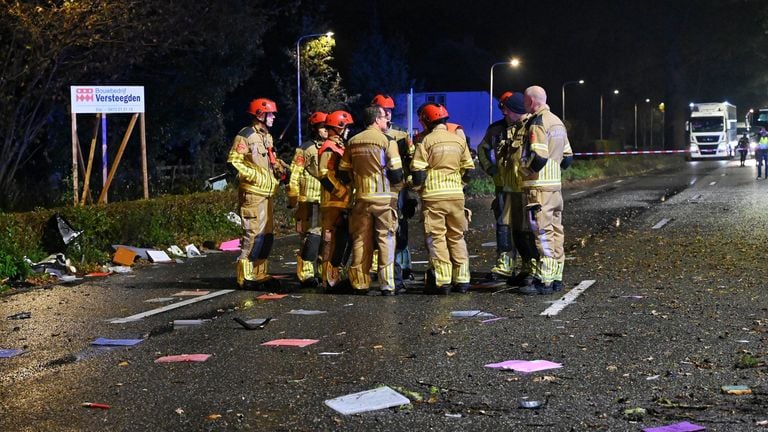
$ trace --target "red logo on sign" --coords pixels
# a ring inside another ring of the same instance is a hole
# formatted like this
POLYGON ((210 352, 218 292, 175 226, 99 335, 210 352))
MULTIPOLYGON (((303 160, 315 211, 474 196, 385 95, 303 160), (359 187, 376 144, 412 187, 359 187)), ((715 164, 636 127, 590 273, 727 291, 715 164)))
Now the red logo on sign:
POLYGON ((76 91, 76 101, 80 102, 81 101, 93 101, 94 95, 93 97, 94 89, 92 88, 77 88, 76 91))

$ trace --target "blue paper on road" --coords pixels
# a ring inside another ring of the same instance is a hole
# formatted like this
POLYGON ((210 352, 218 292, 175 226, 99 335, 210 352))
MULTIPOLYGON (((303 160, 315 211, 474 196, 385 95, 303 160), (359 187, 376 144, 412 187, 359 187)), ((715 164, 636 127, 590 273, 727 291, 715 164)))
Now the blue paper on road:
POLYGON ((687 432, 704 431, 707 429, 703 426, 702 426, 687 422, 681 422, 679 423, 657 427, 647 428, 643 429, 643 432, 687 432))
POLYGON ((347 395, 325 401, 326 405, 344 415, 348 415, 377 410, 398 406, 410 404, 410 400, 404 396, 388 387, 386 386, 374 389, 347 395))
POLYGON ((462 311, 451 311, 451 318, 471 318, 478 317, 487 318, 496 317, 492 313, 486 312, 479 310, 466 310, 462 311))
POLYGON ((21 354, 25 352, 24 350, 18 349, 0 349, 0 358, 8 358, 16 356, 21 354))
POLYGON ((90 344, 92 345, 105 346, 133 346, 143 342, 143 339, 116 339, 98 338, 90 344))

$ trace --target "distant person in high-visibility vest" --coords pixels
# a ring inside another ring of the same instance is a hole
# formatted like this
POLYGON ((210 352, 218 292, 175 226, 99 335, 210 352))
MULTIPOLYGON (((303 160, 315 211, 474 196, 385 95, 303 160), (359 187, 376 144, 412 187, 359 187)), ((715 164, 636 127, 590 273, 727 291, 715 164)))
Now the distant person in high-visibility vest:
POLYGON ((469 259, 464 234, 468 229, 468 218, 464 208, 465 200, 463 189, 464 176, 470 170, 474 169, 474 164, 466 141, 459 133, 451 132, 447 126, 448 112, 443 105, 429 102, 420 107, 418 111, 419 120, 426 130, 417 143, 411 167, 412 181, 420 193, 423 204, 422 212, 425 230, 425 238, 429 254, 429 264, 424 293, 445 295, 452 291, 462 293, 468 292, 470 279, 469 259))
POLYGON ((758 144, 756 149, 755 154, 757 169, 757 180, 762 179, 762 169, 765 165, 765 176, 768 177, 768 132, 765 128, 761 128, 759 133, 759 137, 758 144))
POLYGON ((241 241, 241 254, 236 266, 236 284, 242 289, 252 289, 270 291, 276 290, 280 285, 278 280, 272 278, 268 273, 268 257, 274 241, 273 226, 273 200, 280 183, 289 181, 288 165, 276 157, 272 136, 268 133, 277 113, 276 103, 270 99, 260 98, 251 101, 247 112, 253 116, 252 125, 241 129, 235 138, 227 160, 238 171, 240 213, 244 232, 241 241))
POLYGON ((524 102, 527 112, 532 115, 526 122, 521 159, 521 169, 523 173, 523 185, 529 219, 534 236, 535 245, 539 256, 534 267, 533 283, 518 289, 521 294, 551 294, 563 289, 562 279, 565 260, 564 245, 564 232, 562 222, 563 200, 561 190, 561 171, 569 167, 573 159, 573 154, 564 124, 549 108, 545 90, 538 86, 530 86, 525 92, 524 102))

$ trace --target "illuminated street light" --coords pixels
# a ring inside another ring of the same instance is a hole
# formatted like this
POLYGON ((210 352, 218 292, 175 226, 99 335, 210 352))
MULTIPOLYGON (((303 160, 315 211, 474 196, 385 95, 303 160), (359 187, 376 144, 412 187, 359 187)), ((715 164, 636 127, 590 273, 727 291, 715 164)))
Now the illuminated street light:
MULTIPOLYGON (((603 108, 604 104, 603 100, 603 96, 601 93, 600 98, 600 139, 602 142, 603 138, 603 108)), ((619 90, 614 88, 613 92, 614 96, 619 94, 619 90)))
POLYGON ((300 44, 302 40, 315 37, 325 36, 329 38, 333 36, 334 32, 326 32, 328 33, 323 33, 304 35, 299 37, 296 42, 297 68, 297 118, 298 140, 298 146, 300 146, 302 142, 302 130, 301 121, 302 117, 301 102, 301 72, 300 49, 300 44))
POLYGON ((489 124, 492 123, 493 113, 493 71, 495 66, 500 65, 506 64, 516 69, 520 64, 520 60, 515 57, 508 61, 502 62, 498 62, 493 64, 490 69, 490 77, 489 100, 489 124))
POLYGON ((584 84, 585 82, 583 79, 582 80, 565 82, 562 86, 562 121, 565 122, 565 87, 570 84, 584 84))

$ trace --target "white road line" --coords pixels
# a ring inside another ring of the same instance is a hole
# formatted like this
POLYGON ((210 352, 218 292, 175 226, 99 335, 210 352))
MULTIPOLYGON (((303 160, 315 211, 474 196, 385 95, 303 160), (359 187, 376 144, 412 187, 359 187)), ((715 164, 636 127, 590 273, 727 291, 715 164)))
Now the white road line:
POLYGON ((109 322, 113 324, 121 324, 139 320, 147 317, 192 304, 204 300, 230 293, 236 290, 220 290, 203 296, 193 298, 148 311, 127 317, 114 319, 109 322))
POLYGON ((657 224, 652 227, 652 229, 659 229, 666 225, 670 220, 671 219, 666 218, 662 218, 657 224))
POLYGON ((539 315, 546 316, 555 316, 578 297, 582 293, 597 281, 593 280, 584 280, 562 297, 550 306, 539 315))
POLYGON ((576 192, 571 194, 571 196, 574 196, 585 193, 587 191, 585 190, 581 190, 583 191, 576 192))
POLYGON ((717 182, 715 181, 712 182, 711 183, 710 181, 709 186, 713 186, 717 184, 717 182))

